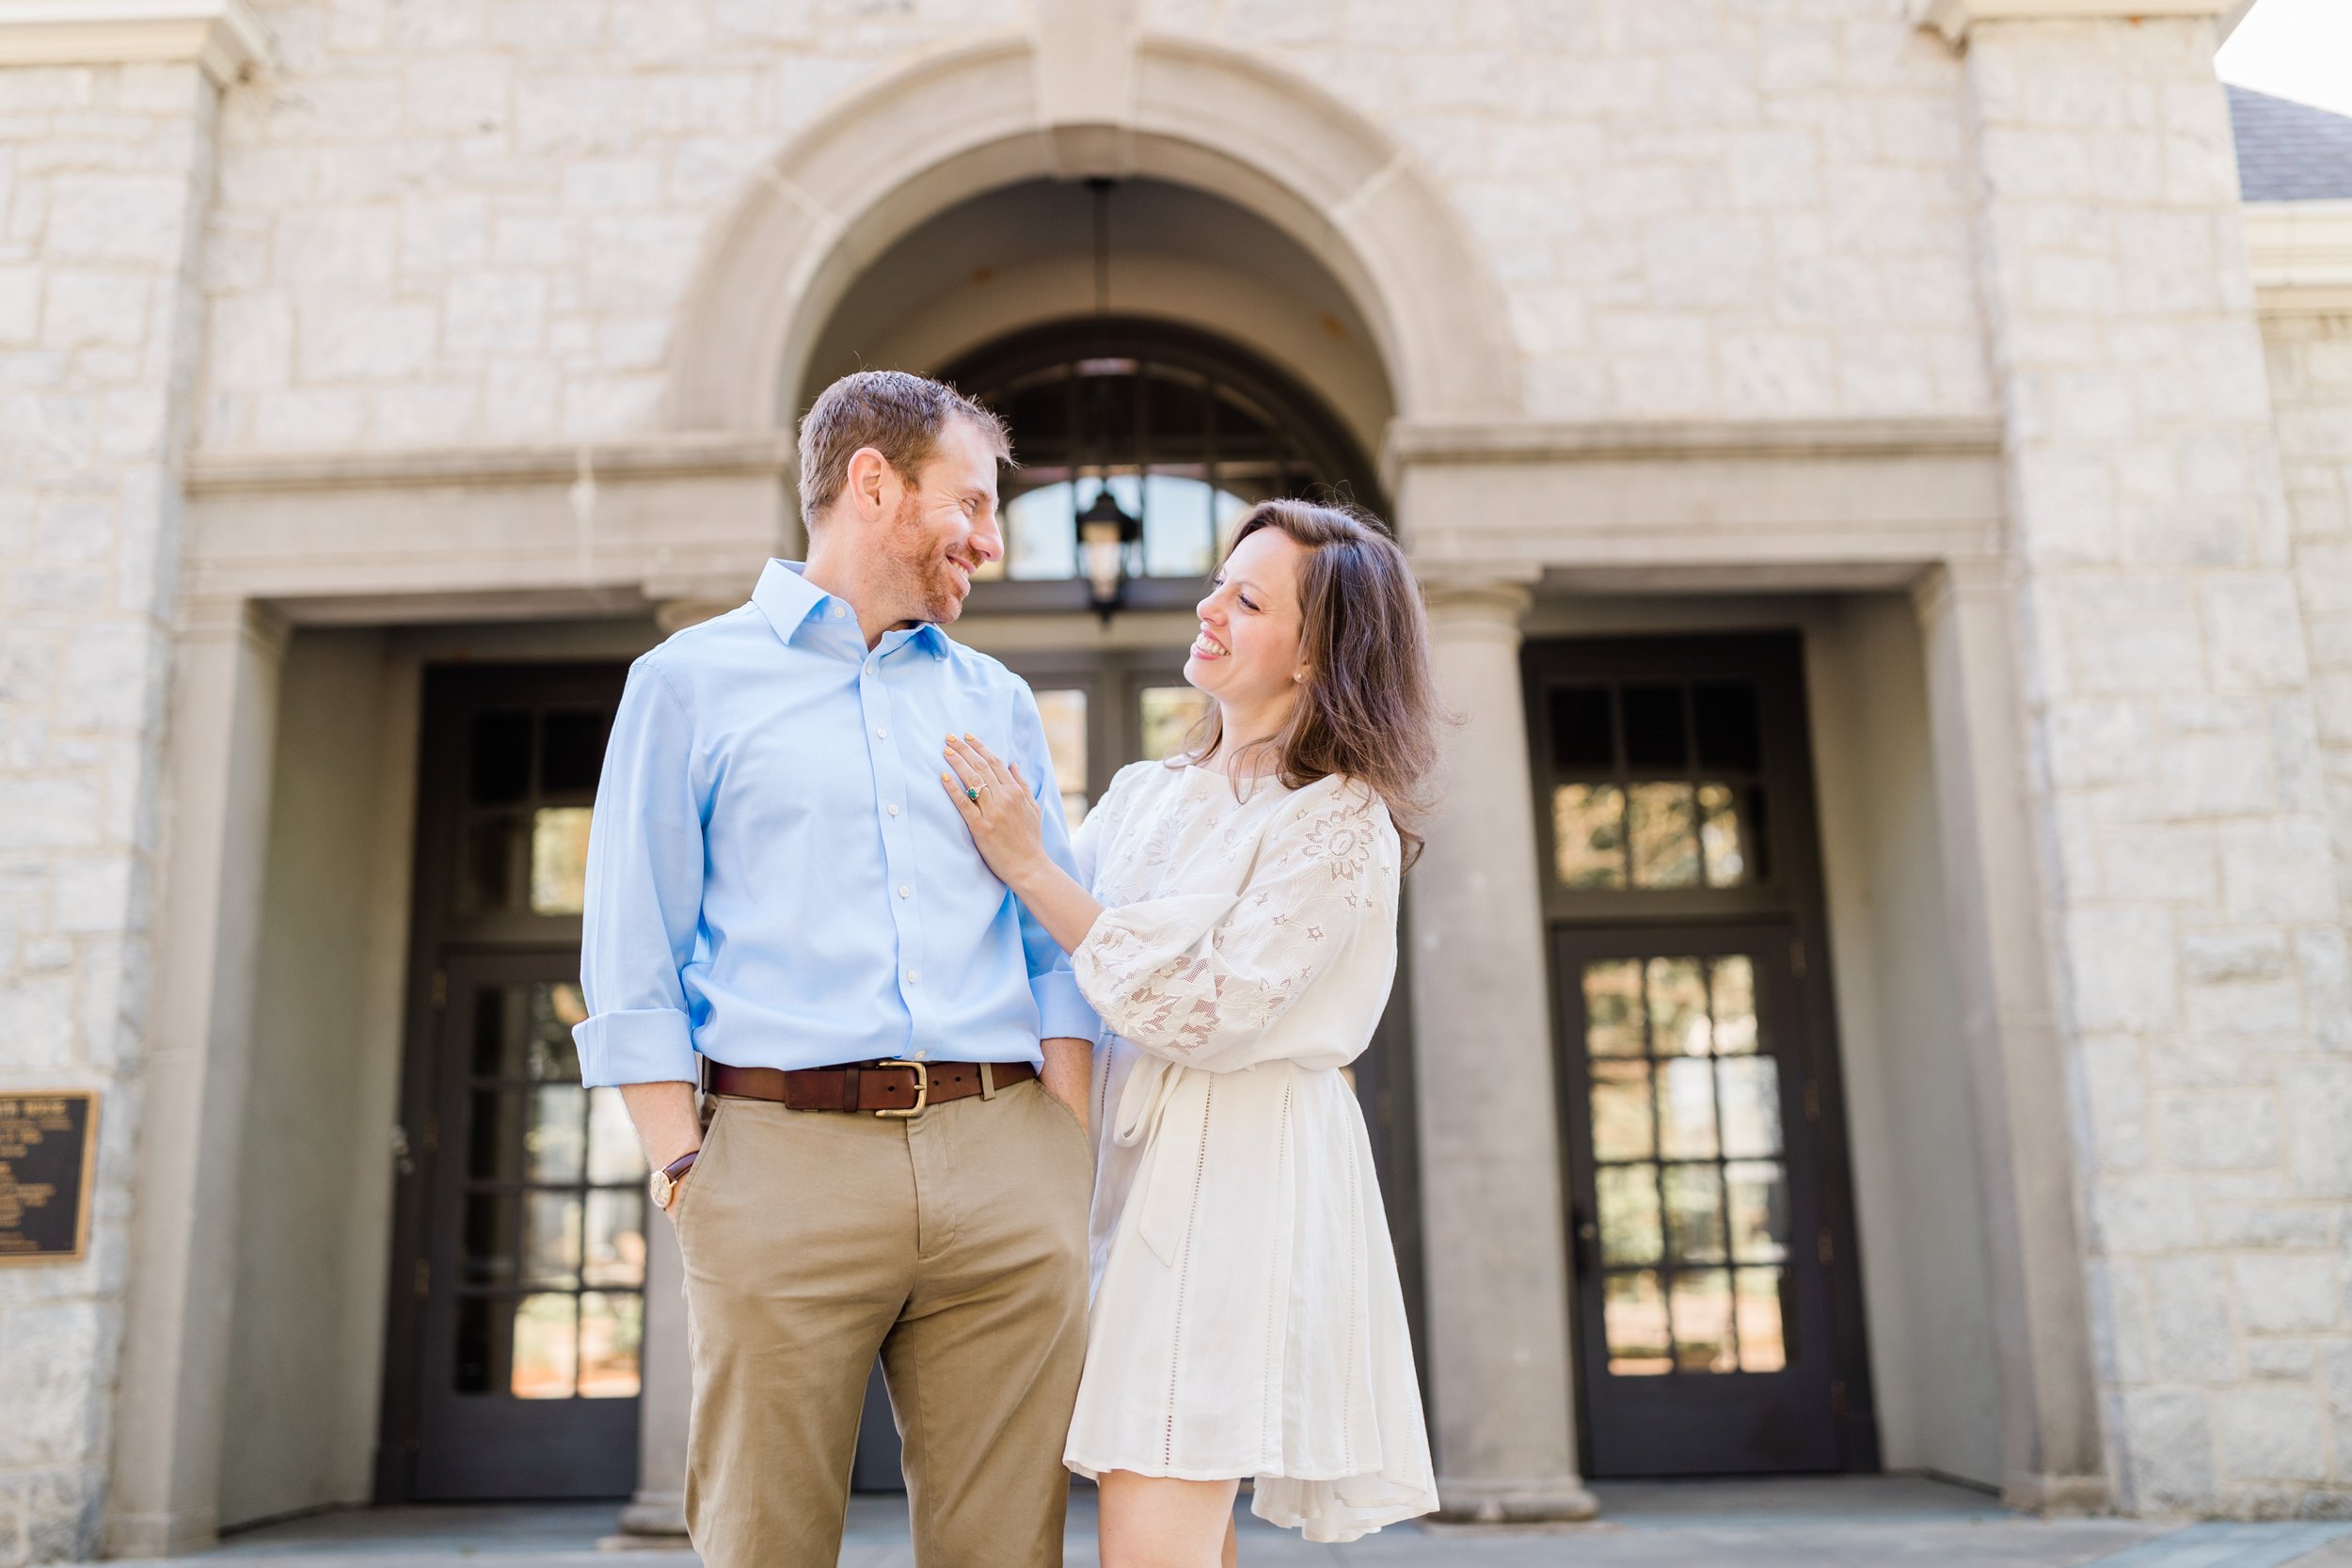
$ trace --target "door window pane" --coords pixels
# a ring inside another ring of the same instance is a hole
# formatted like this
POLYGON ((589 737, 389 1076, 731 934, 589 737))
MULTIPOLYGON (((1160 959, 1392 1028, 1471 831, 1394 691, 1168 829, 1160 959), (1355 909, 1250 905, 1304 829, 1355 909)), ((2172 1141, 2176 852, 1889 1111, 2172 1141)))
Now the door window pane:
POLYGON ((1644 1055, 1646 1021, 1642 999, 1643 966, 1638 958, 1588 963, 1582 973, 1587 1020, 1587 1051, 1594 1056, 1644 1055))
POLYGON ((469 912, 496 912, 513 908, 524 879, 525 862, 530 850, 523 816, 503 813, 484 816, 472 822, 461 835, 460 907, 469 912))
POLYGON ((524 1222, 522 1279, 525 1285, 553 1289, 576 1289, 580 1283, 581 1196, 575 1192, 532 1192, 522 1195, 524 1222))
POLYGON ((1761 769, 1760 721, 1756 686, 1746 681, 1701 681, 1693 687, 1692 696, 1700 768, 1755 772, 1761 769))
POLYGON ((1616 760, 1612 687, 1596 686, 1557 688, 1549 695, 1552 754, 1555 768, 1576 770, 1613 770, 1616 760))
POLYGON ((1602 1257, 1606 1263, 1653 1263, 1661 1258, 1661 1222, 1656 1166, 1648 1164, 1599 1167, 1596 1173, 1602 1257))
POLYGON ((522 1096, 527 1120, 522 1138, 524 1179, 535 1182, 577 1182, 582 1179, 585 1148, 585 1091, 576 1085, 550 1085, 536 1088, 522 1096))
POLYGON ((1701 842, 1708 885, 1714 887, 1740 886, 1747 879, 1747 864, 1734 790, 1725 784, 1703 782, 1697 788, 1701 842))
POLYGON ((1760 1162, 1735 1162, 1724 1166, 1732 1258, 1740 1262, 1776 1262, 1786 1259, 1788 1227, 1785 1173, 1779 1163, 1760 1162))
POLYGON ((527 711, 503 710, 476 713, 468 727, 468 800, 473 805, 502 805, 521 802, 530 791, 533 717, 527 711))
POLYGON ((1683 688, 1678 685, 1629 685, 1622 688, 1621 696, 1628 766, 1635 769, 1660 768, 1678 770, 1688 767, 1689 752, 1683 688))
POLYGON ((1784 1271, 1774 1267, 1737 1270, 1736 1321, 1741 1370, 1752 1373, 1782 1371, 1791 1361, 1793 1346, 1788 1342, 1788 1324, 1783 1304, 1784 1271))
POLYGON ((1700 960, 1694 958, 1653 958, 1647 964, 1648 1006, 1655 1052, 1661 1055, 1683 1054, 1705 1055, 1710 1051, 1711 1032, 1700 960))
POLYGON ((512 1370, 508 1391, 520 1399, 555 1399, 572 1397, 578 1367, 579 1337, 574 1295, 551 1293, 526 1296, 514 1306, 512 1323, 512 1370))
POLYGON ((1726 1255, 1723 1179, 1717 1166, 1711 1164, 1670 1164, 1663 1170, 1668 1259, 1677 1264, 1723 1262, 1726 1255))
POLYGON ((1668 1160, 1712 1159, 1718 1154, 1712 1065, 1703 1059, 1678 1058, 1659 1062, 1659 1130, 1661 1155, 1668 1160))
POLYGON ((1730 1159, 1772 1157, 1781 1153, 1782 1133, 1776 1061, 1771 1057, 1752 1055, 1722 1059, 1715 1064, 1721 1094, 1724 1155, 1730 1159))
POLYGON ((640 1363, 643 1329, 643 1303, 639 1295, 589 1292, 580 1298, 579 1327, 579 1395, 583 1398, 629 1398, 640 1393, 640 1363))
POLYGON ((594 1191, 586 1195, 585 1217, 586 1228, 582 1279, 587 1285, 640 1288, 644 1282, 645 1253, 643 1216, 644 1193, 631 1187, 594 1191))
POLYGON ((1604 1286, 1604 1320, 1610 1372, 1614 1375, 1659 1375, 1672 1370, 1671 1343, 1664 1295, 1656 1271, 1609 1275, 1604 1286))
POLYGON ((1676 1368, 1685 1372, 1726 1372, 1739 1370, 1732 1318, 1731 1282, 1728 1271, 1717 1269, 1677 1274, 1672 1278, 1670 1307, 1676 1368))
POLYGON ((1683 783, 1634 784, 1627 793, 1627 831, 1630 842, 1632 881, 1637 888, 1694 888, 1702 884, 1702 860, 1695 801, 1692 786, 1683 783))
POLYGON ((1211 699, 1188 684, 1143 688, 1138 693, 1142 759, 1161 761, 1177 753, 1193 728, 1207 712, 1211 699))
POLYGON ((474 1193, 467 1197, 461 1231, 461 1267, 466 1284, 501 1284, 513 1282, 518 1266, 518 1197, 512 1193, 474 1193))
POLYGON ((1645 1061, 1599 1060, 1592 1064, 1592 1115, 1594 1157, 1604 1162, 1650 1159, 1654 1154, 1650 1068, 1645 1061))
POLYGON ((572 1030, 589 1016, 580 986, 573 983, 541 984, 532 987, 531 1032, 527 1076, 537 1081, 576 1084, 580 1081, 580 1066, 572 1030))
POLYGON ((533 812, 531 850, 531 909, 539 914, 578 914, 583 911, 585 868, 591 828, 592 807, 542 807, 533 812))
POLYGON ((1574 784, 1556 787, 1553 800, 1556 872, 1562 882, 1570 888, 1602 890, 1623 888, 1626 884, 1625 834, 1625 793, 1618 785, 1574 784))
POLYGON ((1747 1054, 1759 1049, 1752 959, 1742 954, 1715 958, 1710 965, 1714 1048, 1719 1055, 1747 1054))
POLYGON ((550 710, 542 719, 539 790, 542 796, 593 796, 600 774, 609 722, 606 709, 550 710))

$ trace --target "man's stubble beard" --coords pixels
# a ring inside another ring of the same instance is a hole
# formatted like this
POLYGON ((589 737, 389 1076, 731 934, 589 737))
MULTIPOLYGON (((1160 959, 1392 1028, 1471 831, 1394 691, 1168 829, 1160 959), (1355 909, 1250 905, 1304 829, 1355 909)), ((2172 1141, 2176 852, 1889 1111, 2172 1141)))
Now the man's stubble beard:
POLYGON ((938 542, 928 537, 922 526, 918 498, 912 493, 905 495, 882 542, 883 553, 891 567, 893 597, 904 610, 904 618, 945 625, 959 618, 964 596, 938 542))

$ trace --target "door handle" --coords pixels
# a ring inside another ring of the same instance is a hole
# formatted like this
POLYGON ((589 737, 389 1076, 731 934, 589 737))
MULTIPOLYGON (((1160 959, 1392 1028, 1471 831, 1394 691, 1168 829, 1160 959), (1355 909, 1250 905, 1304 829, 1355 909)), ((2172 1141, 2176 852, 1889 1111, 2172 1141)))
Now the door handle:
POLYGON ((1579 1276, 1590 1274, 1596 1266, 1595 1255, 1598 1234, 1596 1223, 1583 1210, 1581 1204, 1571 1204, 1569 1215, 1572 1240, 1572 1267, 1579 1276))

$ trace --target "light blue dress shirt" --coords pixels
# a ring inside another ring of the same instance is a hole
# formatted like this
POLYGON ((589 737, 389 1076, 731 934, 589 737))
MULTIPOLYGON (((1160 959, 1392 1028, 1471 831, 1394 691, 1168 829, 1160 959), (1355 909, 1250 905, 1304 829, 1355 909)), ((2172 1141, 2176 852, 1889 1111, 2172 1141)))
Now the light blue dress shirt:
POLYGON ((1046 849, 1066 870, 1073 864, 1049 752, 1033 693, 997 661, 956 644, 933 625, 887 633, 869 653, 851 607, 805 582, 799 563, 770 562, 749 604, 673 637, 633 664, 611 735, 594 816, 586 875, 582 979, 590 1017, 573 1030, 587 1085, 696 1079, 696 1052, 731 1066, 797 1069, 883 1058, 1041 1063, 1041 1037, 1096 1038, 1099 1024, 1073 982, 1066 956, 986 866, 940 780, 945 736, 968 731, 1021 768, 1043 811, 1046 849))

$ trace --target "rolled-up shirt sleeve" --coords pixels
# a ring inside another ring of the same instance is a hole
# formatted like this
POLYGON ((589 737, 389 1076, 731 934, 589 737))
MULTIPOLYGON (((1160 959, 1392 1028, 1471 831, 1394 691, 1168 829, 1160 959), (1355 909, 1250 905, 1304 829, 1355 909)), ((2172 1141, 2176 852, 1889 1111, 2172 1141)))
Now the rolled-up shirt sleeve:
POLYGON ((693 728, 688 709, 657 666, 643 657, 632 667, 609 738, 592 825, 586 868, 581 972, 588 1018, 574 1028, 584 1084, 593 1086, 697 1079, 692 1018, 681 974, 693 957, 701 914, 705 858, 703 796, 695 778, 693 728))
MULTIPOLYGON (((1101 1025, 1096 1014, 1080 991, 1069 958, 1024 905, 1020 909, 1021 933, 1042 1038, 1099 1039, 1101 1025)), ((1033 695, 1025 687, 1019 693, 1015 716, 1014 756, 1042 814, 1042 834, 1045 850, 1057 866, 1083 883, 1073 850, 1063 802, 1042 724, 1033 695)))

